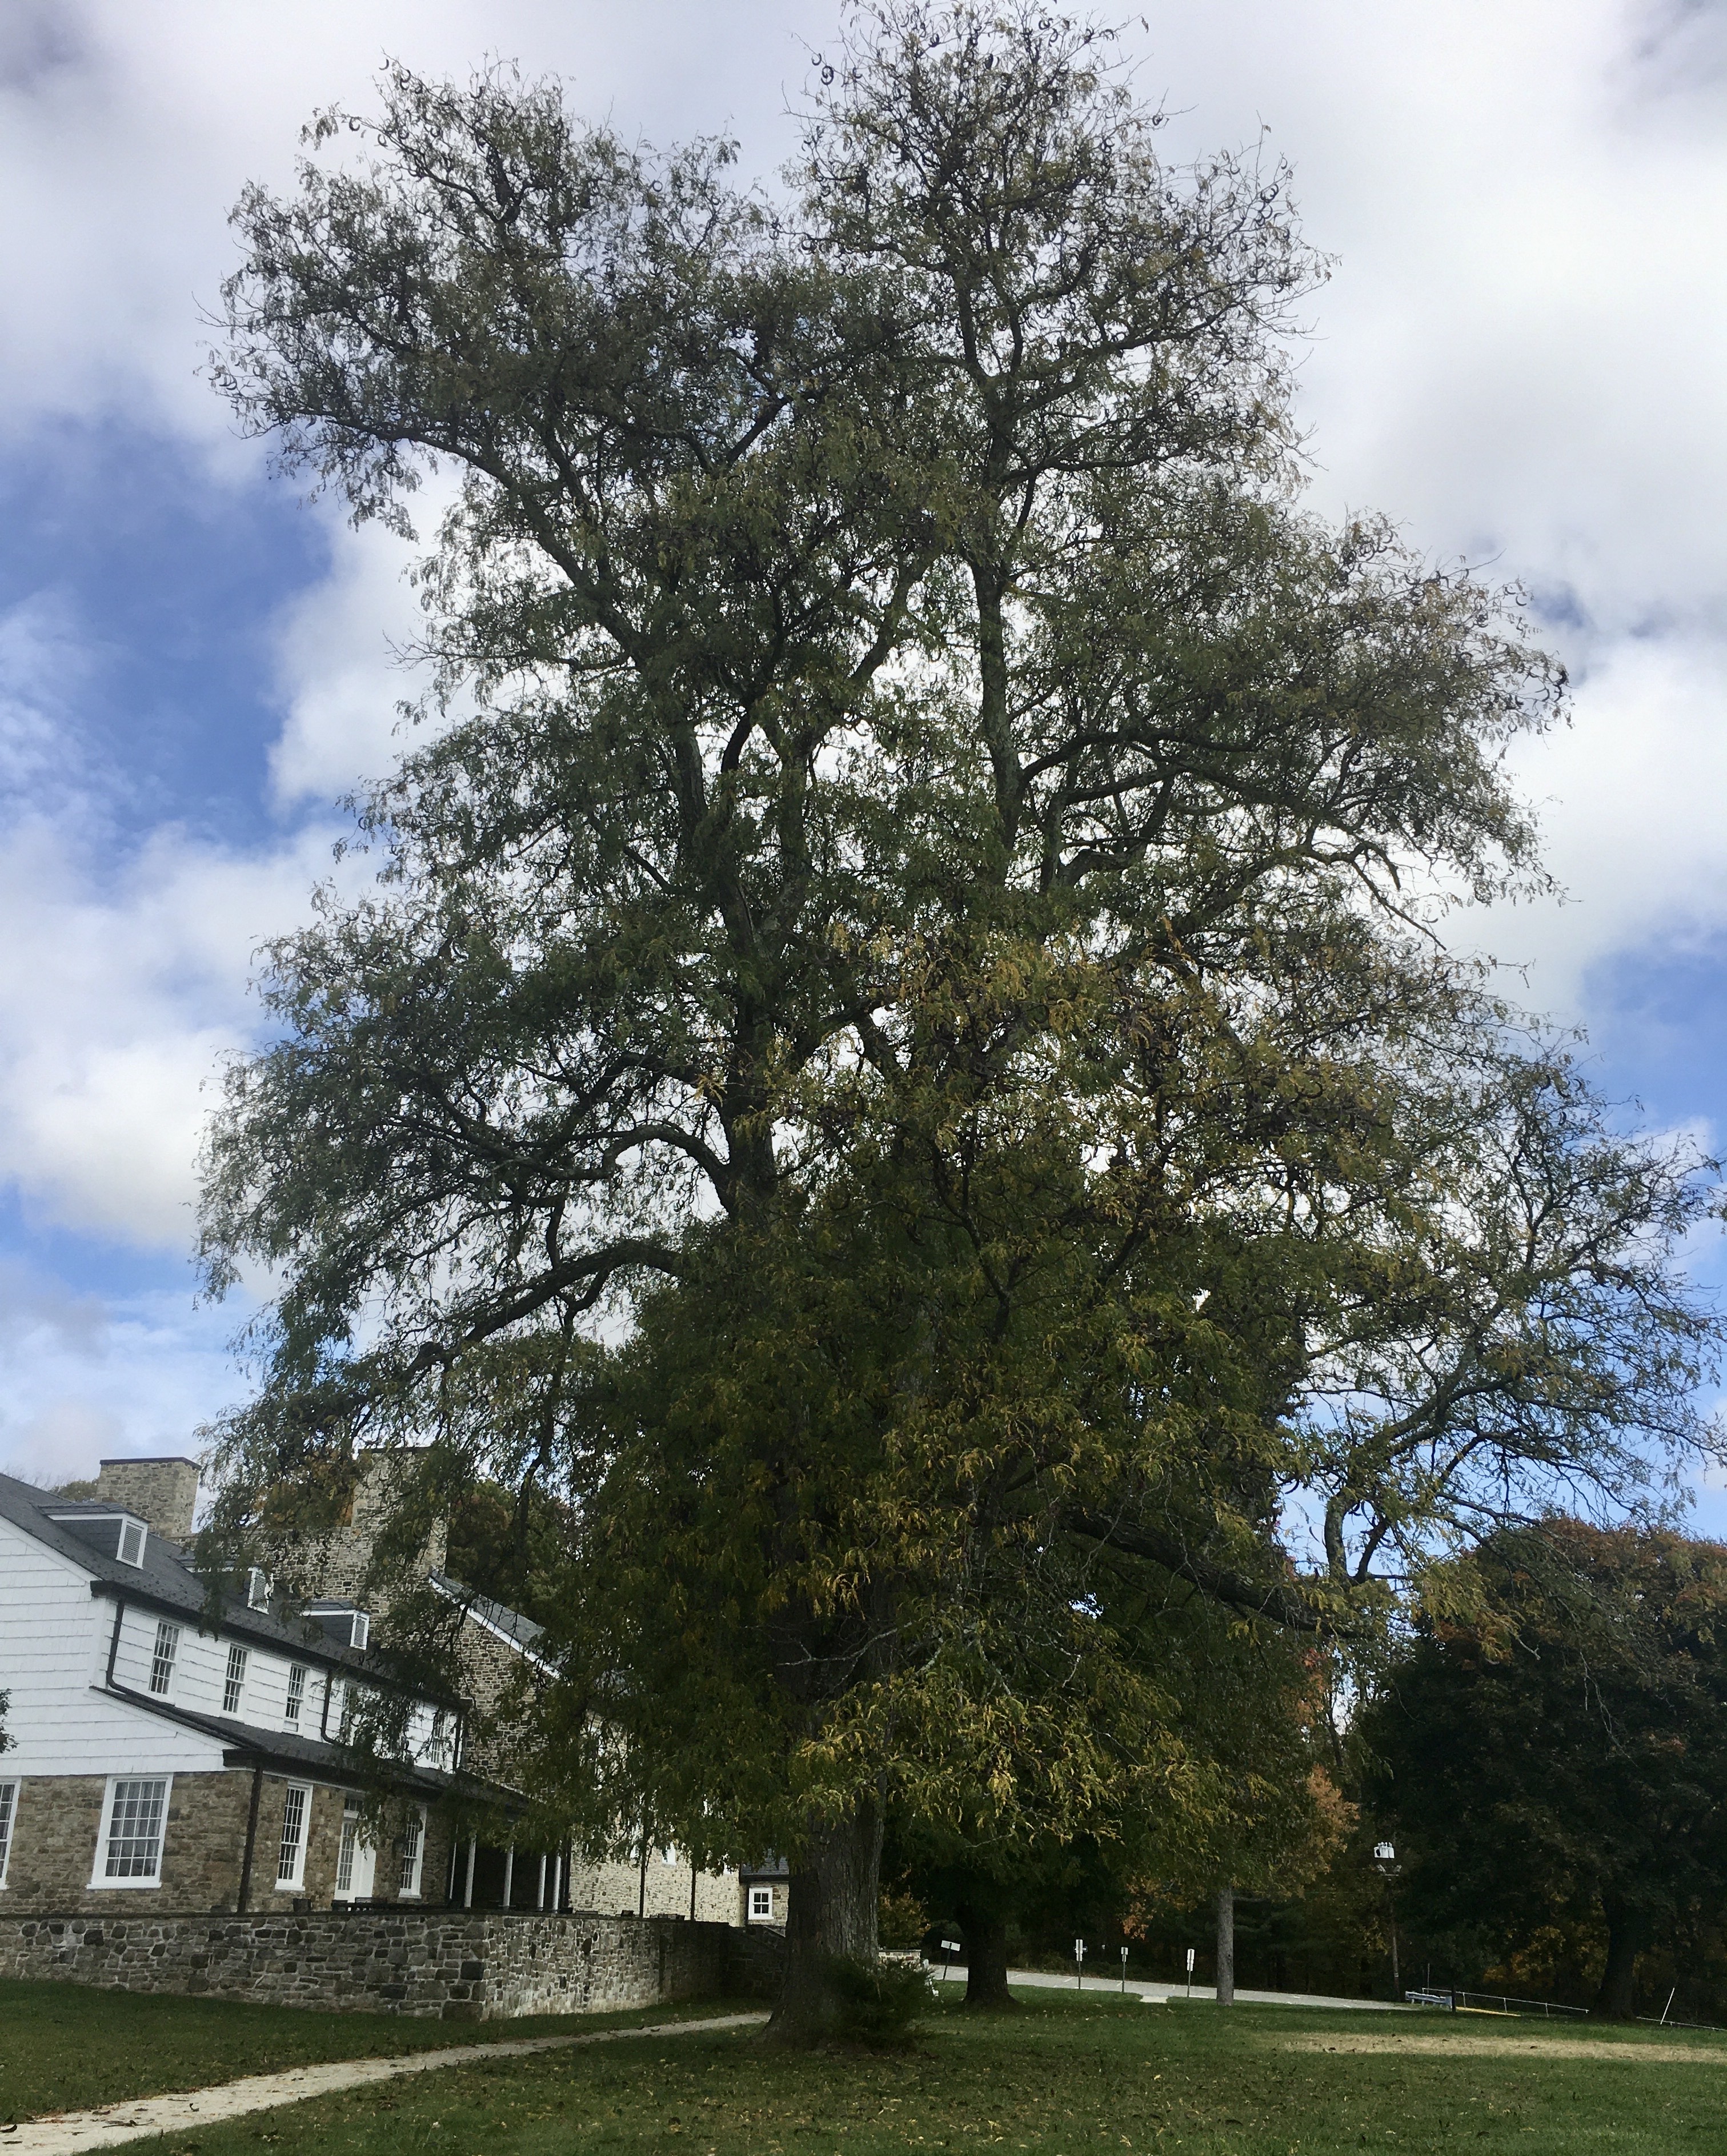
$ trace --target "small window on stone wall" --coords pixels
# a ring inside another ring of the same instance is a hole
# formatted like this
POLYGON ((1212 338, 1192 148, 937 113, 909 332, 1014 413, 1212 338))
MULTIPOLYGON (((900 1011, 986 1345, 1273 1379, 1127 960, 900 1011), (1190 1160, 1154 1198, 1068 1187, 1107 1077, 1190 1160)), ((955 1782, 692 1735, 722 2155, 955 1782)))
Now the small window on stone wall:
POLYGON ((409 1812, 399 1844, 400 1856, 398 1895, 403 1898, 417 1898, 419 1894, 424 1842, 425 1817, 424 1810, 409 1812))
POLYGON ((306 1874, 306 1820, 312 1807, 312 1792, 302 1783, 295 1782, 282 1789, 282 1845, 276 1853, 276 1884, 280 1887, 297 1887, 306 1874))
POLYGON ((749 1906, 748 1910, 751 1922, 772 1920, 774 1913, 772 1887, 753 1887, 748 1891, 749 1906))
POLYGON ((340 1897, 352 1894, 360 1827, 360 1815, 357 1808, 351 1806, 345 1809, 337 1869, 335 1891, 340 1897))
POLYGON ((149 1678, 149 1691, 154 1695, 166 1697, 170 1691, 181 1627, 162 1620, 157 1625, 149 1678))
POLYGON ((0 1782, 0 1889, 6 1886, 18 1785, 15 1780, 0 1782))
POLYGON ((276 1886, 279 1889, 298 1888, 302 1883, 311 1789, 304 1785, 290 1785, 285 1791, 276 1886))
POLYGON ((241 1705, 245 1673, 249 1658, 249 1650, 239 1645, 229 1646, 221 1710, 224 1715, 238 1715, 241 1705))

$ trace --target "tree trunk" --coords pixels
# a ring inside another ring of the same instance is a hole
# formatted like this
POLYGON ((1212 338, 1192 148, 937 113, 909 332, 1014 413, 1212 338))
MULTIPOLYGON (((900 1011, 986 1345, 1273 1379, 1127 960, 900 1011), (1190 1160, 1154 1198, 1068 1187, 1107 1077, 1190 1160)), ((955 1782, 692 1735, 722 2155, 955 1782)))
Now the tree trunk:
POLYGON ((1637 1915, 1616 1897, 1602 1896, 1602 1906, 1608 1928, 1608 1951, 1601 1982, 1591 2010, 1592 2016, 1628 2021, 1635 2018, 1635 1964, 1642 1941, 1642 1926, 1637 1915))
POLYGON ((968 1977, 965 2001, 967 2008, 990 2010, 1014 2010, 1016 2006, 1008 1988, 1007 1926, 1005 1913, 979 1902, 962 1902, 957 1909, 967 1962, 968 1977))
POLYGON ((1231 1885, 1219 1889, 1216 1897, 1216 1996, 1219 2005, 1233 2005, 1235 1999, 1235 1890, 1231 1885))
POLYGON ((782 1988, 766 2033, 768 2041, 793 2046, 814 2044, 832 2031, 838 2003, 829 1974, 835 1959, 874 1964, 876 1960, 881 1821, 879 1808, 871 1802, 841 1820, 815 1826, 790 1872, 785 1963, 782 1988))

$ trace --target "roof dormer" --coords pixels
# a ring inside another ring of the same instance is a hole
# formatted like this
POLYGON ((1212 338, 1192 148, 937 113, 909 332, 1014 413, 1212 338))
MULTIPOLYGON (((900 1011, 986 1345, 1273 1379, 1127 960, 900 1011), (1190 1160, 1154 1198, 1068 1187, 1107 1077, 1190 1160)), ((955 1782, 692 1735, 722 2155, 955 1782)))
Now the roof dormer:
POLYGON ((336 1645, 357 1650, 366 1650, 369 1640, 369 1614, 345 1600, 330 1599, 308 1603, 303 1606, 302 1614, 307 1621, 318 1625, 336 1645))
POLYGON ((147 1523, 131 1512, 97 1504, 83 1504, 46 1508, 47 1517, 102 1556, 133 1567, 141 1567, 148 1534, 147 1523))

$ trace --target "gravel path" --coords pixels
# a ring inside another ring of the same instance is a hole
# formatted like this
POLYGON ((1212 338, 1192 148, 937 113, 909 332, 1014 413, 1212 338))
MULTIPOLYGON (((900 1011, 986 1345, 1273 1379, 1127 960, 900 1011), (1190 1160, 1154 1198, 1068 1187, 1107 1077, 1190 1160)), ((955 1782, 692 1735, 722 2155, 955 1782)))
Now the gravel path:
POLYGON ((343 2090, 455 2066, 599 2043, 755 2026, 767 2020, 765 2013, 748 2013, 650 2025, 473 2045, 391 2057, 328 2062, 251 2076, 204 2090, 157 2096, 80 2112, 48 2116, 0 2129, 0 2156, 69 2156, 158 2134, 183 2131, 343 2090))

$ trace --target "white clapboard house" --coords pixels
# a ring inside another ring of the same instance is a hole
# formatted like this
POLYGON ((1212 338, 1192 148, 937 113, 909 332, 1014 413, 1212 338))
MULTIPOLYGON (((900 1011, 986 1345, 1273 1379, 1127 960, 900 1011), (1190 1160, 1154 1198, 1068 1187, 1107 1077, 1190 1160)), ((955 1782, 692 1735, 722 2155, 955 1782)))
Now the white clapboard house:
POLYGON ((493 1719, 518 1670, 540 1671, 540 1627, 427 1564, 431 1584, 462 1613, 450 1696, 409 1699, 404 1753, 388 1773, 383 1812, 342 1744, 344 1717, 362 1689, 395 1687, 388 1663, 373 1651, 369 1615, 353 1601, 387 1499, 388 1459, 368 1455, 350 1521, 316 1559, 337 1593, 290 1609, 274 1602, 261 1573, 215 1595, 187 1558, 199 1480, 196 1462, 179 1458, 103 1461, 94 1497, 76 1502, 0 1475, 0 1691, 9 1694, 0 1760, 0 1914, 247 1911, 399 1903, 746 1920, 739 1874, 696 1866, 674 1847, 641 1848, 621 1862, 478 1840, 462 1825, 463 1812, 510 1810, 506 1744, 464 1760, 464 1712, 470 1704, 493 1719))
POLYGON ((386 1803, 368 1816, 359 1779, 342 1744, 343 1721, 360 1689, 389 1686, 389 1672, 369 1651, 368 1614, 343 1599, 274 1610, 260 1573, 217 1599, 184 1556, 198 1481, 194 1462, 105 1461, 94 1499, 74 1502, 0 1476, 0 1689, 9 1695, 0 1761, 0 1913, 138 1912, 149 1902, 178 1911, 290 1909, 294 1903, 444 1902, 454 1872, 450 1814, 460 1799, 487 1793, 457 1770, 460 1710, 456 1698, 412 1700, 404 1754, 388 1771, 386 1803))

